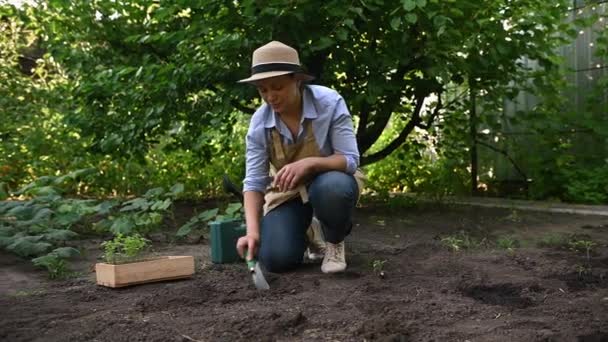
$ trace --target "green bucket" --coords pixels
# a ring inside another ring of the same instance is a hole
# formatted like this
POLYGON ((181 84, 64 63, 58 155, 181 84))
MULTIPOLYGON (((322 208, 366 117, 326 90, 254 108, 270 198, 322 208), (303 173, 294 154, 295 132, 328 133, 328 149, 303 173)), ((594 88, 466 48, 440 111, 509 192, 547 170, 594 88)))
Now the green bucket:
POLYGON ((216 221, 210 222, 211 234, 211 259, 213 263, 230 263, 240 261, 240 258, 236 250, 236 243, 239 237, 246 235, 246 227, 242 220, 232 219, 230 220, 216 221))

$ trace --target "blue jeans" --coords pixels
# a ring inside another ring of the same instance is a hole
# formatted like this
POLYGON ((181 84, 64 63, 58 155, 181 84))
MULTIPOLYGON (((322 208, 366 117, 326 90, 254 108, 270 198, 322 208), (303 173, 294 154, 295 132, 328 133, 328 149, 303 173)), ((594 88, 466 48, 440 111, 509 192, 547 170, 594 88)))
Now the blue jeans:
POLYGON ((292 270, 302 264, 305 250, 307 246, 306 232, 311 222, 313 212, 320 221, 326 242, 339 243, 349 234, 352 228, 352 216, 358 197, 358 185, 352 175, 337 171, 330 171, 317 175, 308 187, 309 203, 303 204, 299 196, 273 209, 263 217, 261 224, 261 239, 258 259, 269 272, 283 272, 292 270))

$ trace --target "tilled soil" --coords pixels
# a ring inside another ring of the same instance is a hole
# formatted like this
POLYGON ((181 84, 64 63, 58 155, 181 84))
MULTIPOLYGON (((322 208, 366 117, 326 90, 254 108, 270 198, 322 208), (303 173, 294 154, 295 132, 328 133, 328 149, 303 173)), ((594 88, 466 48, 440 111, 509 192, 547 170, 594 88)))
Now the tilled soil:
POLYGON ((119 289, 111 289, 95 285, 91 270, 98 252, 95 248, 77 265, 83 276, 61 281, 46 281, 43 273, 4 253, 0 265, 0 341, 11 341, 366 341, 566 341, 589 342, 608 341, 608 219, 604 217, 565 215, 460 207, 392 208, 371 206, 358 209, 356 226, 347 242, 348 271, 338 275, 323 275, 318 264, 307 264, 297 271, 282 275, 266 274, 271 290, 256 291, 243 264, 212 265, 209 260, 209 247, 204 241, 197 244, 156 244, 157 250, 168 255, 195 255, 197 262, 197 273, 193 279, 142 285, 119 289), (536 242, 546 235, 575 232, 596 243, 588 261, 585 255, 565 248, 537 247, 536 242), (452 252, 441 243, 441 238, 465 231, 482 243, 475 249, 452 252), (511 251, 498 248, 495 241, 502 236, 515 237, 522 245, 511 251), (371 266, 384 260, 382 278, 371 266))

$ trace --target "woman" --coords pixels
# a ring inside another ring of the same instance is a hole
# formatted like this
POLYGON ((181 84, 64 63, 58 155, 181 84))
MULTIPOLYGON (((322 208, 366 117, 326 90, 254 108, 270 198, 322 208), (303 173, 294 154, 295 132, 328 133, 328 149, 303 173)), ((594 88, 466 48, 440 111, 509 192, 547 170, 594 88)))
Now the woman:
POLYGON ((246 138, 246 174, 243 190, 247 233, 237 241, 238 253, 250 259, 256 256, 269 272, 282 272, 294 269, 303 262, 303 256, 307 246, 307 231, 310 225, 313 230, 322 230, 325 242, 325 252, 321 269, 325 273, 343 272, 346 267, 344 248, 344 238, 351 232, 353 211, 360 191, 362 175, 358 170, 359 155, 350 114, 342 97, 336 91, 320 86, 302 84, 314 78, 303 71, 296 50, 280 42, 274 41, 254 50, 251 77, 240 81, 256 86, 264 102, 253 115, 246 138), (312 220, 313 214, 318 220, 312 220))

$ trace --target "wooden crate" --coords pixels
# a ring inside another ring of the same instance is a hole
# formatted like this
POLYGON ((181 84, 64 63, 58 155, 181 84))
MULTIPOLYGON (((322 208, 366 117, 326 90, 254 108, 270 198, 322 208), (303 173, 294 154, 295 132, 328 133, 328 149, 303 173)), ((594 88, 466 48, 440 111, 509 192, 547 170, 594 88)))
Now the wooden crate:
POLYGON ((195 273, 194 260, 193 256, 167 256, 145 261, 115 265, 104 263, 96 263, 96 270, 97 284, 113 288, 145 283, 168 280, 187 278, 191 277, 195 273))

